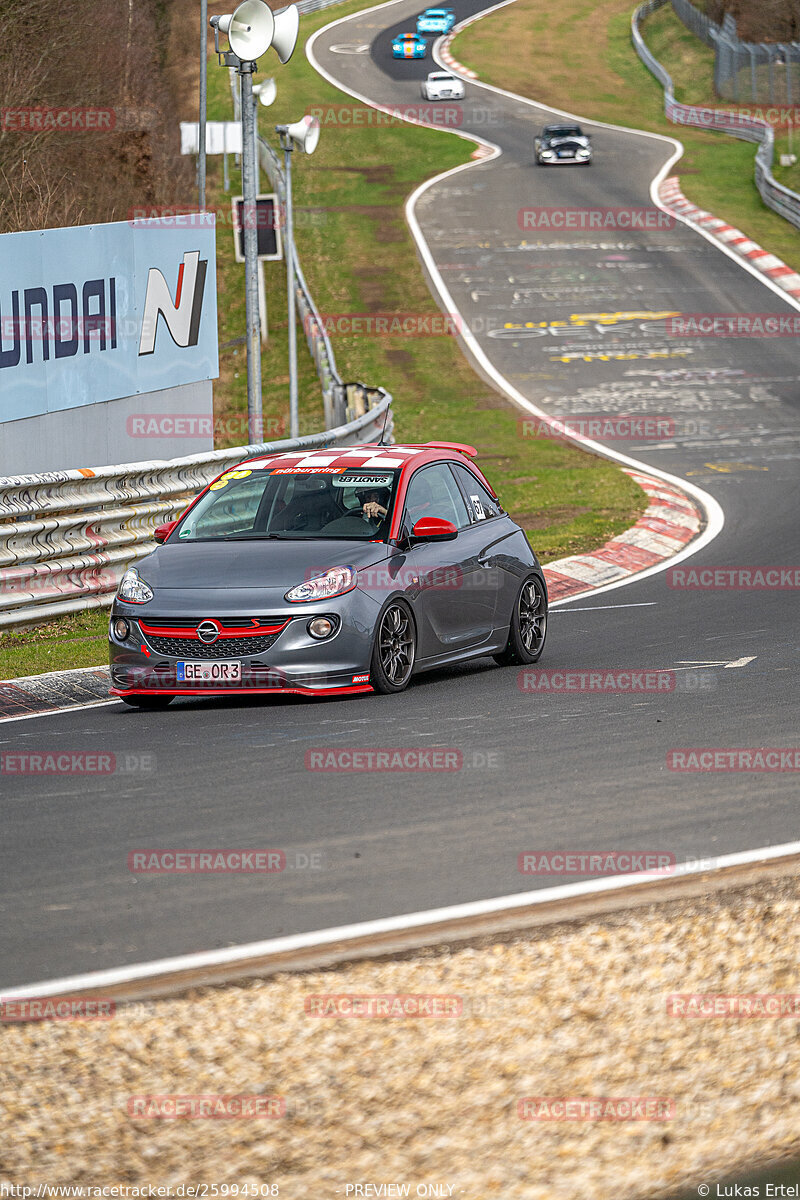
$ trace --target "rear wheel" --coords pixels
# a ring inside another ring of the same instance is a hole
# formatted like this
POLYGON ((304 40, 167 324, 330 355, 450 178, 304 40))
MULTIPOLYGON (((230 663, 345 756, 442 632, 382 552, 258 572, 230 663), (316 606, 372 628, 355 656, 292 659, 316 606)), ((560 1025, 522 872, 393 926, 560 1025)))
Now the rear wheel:
POLYGON ((384 694, 398 693, 406 688, 411 677, 416 653, 416 634, 412 615, 407 605, 399 601, 392 601, 379 618, 372 655, 370 681, 375 691, 384 694))
POLYGON ((175 696, 167 695, 150 695, 132 696, 121 696, 120 698, 124 703, 132 707, 145 710, 161 710, 166 708, 173 700, 175 696))
POLYGON ((547 603, 545 587, 541 577, 534 575, 525 580, 516 599, 510 624, 508 641, 504 650, 493 658, 500 665, 530 664, 538 661, 543 651, 546 636, 547 618, 547 603))

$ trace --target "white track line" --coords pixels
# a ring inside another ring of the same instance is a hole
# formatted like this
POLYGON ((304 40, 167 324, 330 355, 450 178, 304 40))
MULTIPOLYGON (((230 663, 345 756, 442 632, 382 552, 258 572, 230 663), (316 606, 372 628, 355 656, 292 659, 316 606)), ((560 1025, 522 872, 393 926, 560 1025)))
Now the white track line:
MULTIPOLYGON (((0 986, 0 998, 7 1000, 46 996, 121 985, 165 974, 188 973, 207 967, 246 962, 253 959, 394 932, 403 932, 444 922, 474 918, 647 884, 662 884, 667 880, 708 873, 800 854, 800 841, 717 857, 711 870, 703 862, 678 866, 673 876, 626 875, 575 883, 392 917, 231 947, 34 983, 9 989, 0 986)), ((180 990, 181 982, 175 980, 175 990, 180 990)))
MULTIPOLYGON (((641 461, 620 453, 566 428, 563 423, 527 399, 492 364, 461 314, 436 264, 415 214, 417 201, 431 187, 460 172, 491 161, 502 153, 498 146, 477 135, 453 130, 456 136, 490 148, 491 154, 477 162, 470 161, 431 178, 415 189, 406 202, 406 219, 443 311, 461 316, 460 338, 479 367, 516 406, 546 422, 573 444, 598 455, 663 480, 694 497, 703 506, 707 525, 696 539, 676 554, 635 574, 591 590, 593 597, 659 573, 700 551, 718 535, 724 526, 724 512, 715 498, 694 484, 641 461)), ((669 212, 658 198, 657 189, 668 171, 683 152, 682 143, 665 136, 603 123, 548 107, 480 81, 469 81, 472 87, 481 87, 527 105, 621 132, 663 141, 673 146, 673 153, 652 181, 650 191, 652 202, 663 211, 669 212)), ((329 73, 317 60, 314 50, 316 40, 331 29, 369 13, 395 5, 402 0, 389 1, 333 21, 312 35, 305 46, 306 55, 313 68, 333 86, 373 108, 380 107, 366 96, 343 84, 329 73)), ((587 594, 580 593, 574 597, 554 601, 552 607, 566 605, 587 594)), ((442 69, 449 69, 438 53, 438 41, 431 52, 442 69)), ((412 119, 410 123, 436 128, 412 119)), ((487 9, 481 16, 495 10, 487 9)), ((735 261, 742 261, 731 253, 735 261)))

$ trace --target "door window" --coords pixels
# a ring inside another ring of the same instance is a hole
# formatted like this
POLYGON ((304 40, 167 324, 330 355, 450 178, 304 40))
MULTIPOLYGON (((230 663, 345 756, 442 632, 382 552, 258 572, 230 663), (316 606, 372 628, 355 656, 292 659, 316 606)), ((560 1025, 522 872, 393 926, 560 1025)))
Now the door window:
POLYGON ((504 510, 498 501, 476 477, 471 471, 459 464, 452 464, 452 469, 456 474, 468 501, 473 520, 480 521, 502 514, 504 510))
POLYGON ((449 521, 459 529, 469 526, 470 519, 466 504, 446 464, 436 464, 417 471, 411 478, 406 497, 405 524, 410 533, 417 521, 424 517, 435 517, 449 521))

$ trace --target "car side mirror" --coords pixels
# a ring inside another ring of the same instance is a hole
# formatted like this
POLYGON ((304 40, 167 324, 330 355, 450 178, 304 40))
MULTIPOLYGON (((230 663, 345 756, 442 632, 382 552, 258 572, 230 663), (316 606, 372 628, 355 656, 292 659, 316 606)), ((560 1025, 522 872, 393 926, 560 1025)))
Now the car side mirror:
POLYGON ((155 541, 160 544, 165 542, 169 537, 178 523, 176 519, 160 525, 155 528, 153 535, 155 541))
POLYGON ((451 522, 437 517, 424 517, 419 519, 413 527, 411 535, 411 542, 432 542, 447 541, 455 539, 458 533, 456 526, 451 522))

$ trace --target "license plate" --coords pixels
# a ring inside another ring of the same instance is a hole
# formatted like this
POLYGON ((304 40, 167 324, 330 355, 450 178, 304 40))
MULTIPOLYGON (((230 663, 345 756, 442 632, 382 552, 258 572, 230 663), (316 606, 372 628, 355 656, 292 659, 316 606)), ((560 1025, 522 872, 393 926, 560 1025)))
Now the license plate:
POLYGON ((226 683, 241 681, 241 661, 178 661, 177 666, 177 678, 179 682, 226 683))

